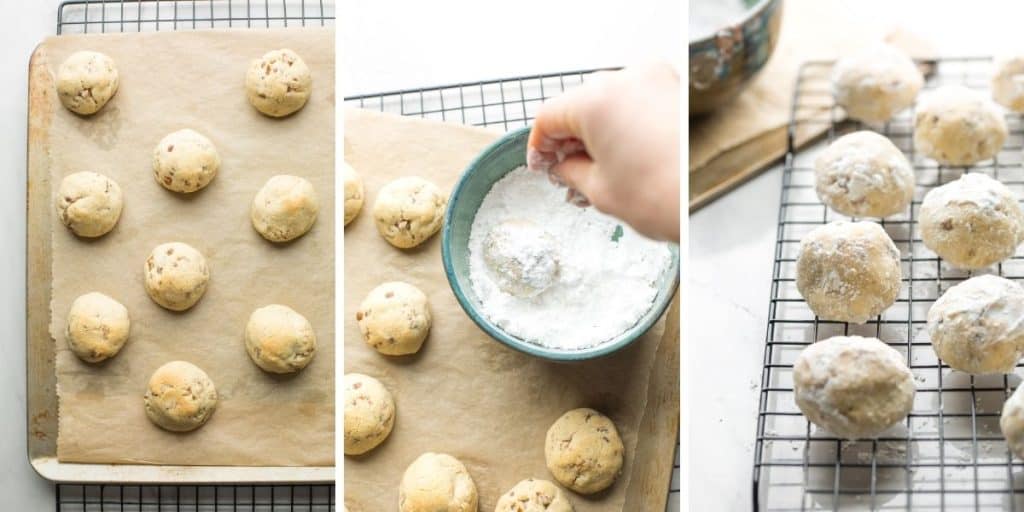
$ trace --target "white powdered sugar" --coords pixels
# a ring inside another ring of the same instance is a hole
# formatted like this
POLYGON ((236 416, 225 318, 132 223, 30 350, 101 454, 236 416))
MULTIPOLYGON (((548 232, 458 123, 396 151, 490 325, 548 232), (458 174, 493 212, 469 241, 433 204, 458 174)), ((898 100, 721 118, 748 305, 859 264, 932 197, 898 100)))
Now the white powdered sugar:
POLYGON ((481 303, 483 315, 510 335, 545 347, 570 350, 591 347, 611 339, 630 328, 650 309, 658 291, 656 283, 669 266, 672 260, 668 244, 647 239, 619 221, 590 208, 580 208, 564 201, 565 189, 551 184, 543 173, 529 171, 523 166, 512 171, 493 185, 476 213, 469 240, 470 277, 474 291, 481 303))

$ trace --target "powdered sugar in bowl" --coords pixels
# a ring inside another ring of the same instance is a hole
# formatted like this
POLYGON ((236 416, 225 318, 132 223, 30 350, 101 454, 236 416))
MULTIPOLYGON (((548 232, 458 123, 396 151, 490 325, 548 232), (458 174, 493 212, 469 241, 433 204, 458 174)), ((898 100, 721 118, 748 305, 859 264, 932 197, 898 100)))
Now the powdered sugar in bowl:
POLYGON ((525 149, 529 127, 508 134, 483 151, 468 167, 451 193, 442 234, 442 257, 448 281, 462 308, 481 329, 498 341, 514 349, 546 359, 568 361, 585 360, 613 353, 640 337, 661 318, 673 298, 678 283, 679 259, 677 245, 647 240, 622 223, 591 208, 582 209, 564 202, 565 191, 549 183, 543 175, 525 169, 525 149))

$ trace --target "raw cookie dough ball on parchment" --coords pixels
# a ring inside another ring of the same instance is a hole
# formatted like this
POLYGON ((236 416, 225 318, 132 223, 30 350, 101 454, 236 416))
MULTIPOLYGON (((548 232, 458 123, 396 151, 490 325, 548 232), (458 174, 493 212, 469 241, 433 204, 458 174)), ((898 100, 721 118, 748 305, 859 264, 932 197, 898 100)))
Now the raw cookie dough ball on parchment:
POLYGON ((200 300, 206 289, 209 279, 209 270, 204 256, 191 246, 180 242, 171 242, 160 245, 153 249, 144 266, 145 277, 144 281, 145 289, 154 302, 167 309, 178 311, 187 310, 200 300))
POLYGON ((205 136, 191 129, 183 129, 171 133, 164 137, 153 150, 153 168, 156 181, 169 190, 181 193, 190 193, 198 191, 208 185, 218 173, 221 160, 213 143, 205 136))
POLYGON ((349 224, 359 214, 364 202, 364 189, 363 182, 359 174, 347 163, 343 162, 344 196, 344 225, 349 224))
POLYGON ((104 175, 92 172, 78 172, 66 176, 62 181, 57 194, 56 205, 58 216, 63 224, 78 236, 91 238, 101 236, 111 231, 119 220, 123 207, 123 194, 118 184, 104 175))
POLYGON ((356 373, 344 374, 344 454, 349 455, 359 455, 374 449, 388 437, 392 430, 396 415, 396 407, 390 391, 374 377, 356 373))
POLYGON ((158 368, 150 378, 144 398, 146 414, 153 423, 169 431, 184 432, 193 430, 203 425, 213 413, 217 403, 217 394, 213 382, 205 372, 193 364, 182 361, 172 361, 158 368))
POLYGON ((823 320, 863 323, 880 314, 897 299, 901 285, 900 253, 886 232, 877 223, 838 221, 816 228, 803 238, 798 255, 796 282, 798 290, 812 311, 823 320))
POLYGON ((899 352, 877 339, 857 336, 836 336, 810 345, 797 356, 793 371, 794 393, 797 406, 812 423, 839 437, 852 440, 874 437, 906 417, 912 408, 915 389, 913 375, 899 352))
POLYGON ((944 165, 957 166, 968 166, 995 156, 1002 147, 1008 135, 1008 126, 998 107, 981 93, 959 85, 945 85, 922 96, 916 109, 914 133, 914 145, 920 152, 944 165))
POLYGON ((112 58, 102 53, 91 51, 80 51, 72 54, 61 64, 57 72, 56 89, 61 103, 68 109, 78 114, 89 115, 98 111, 116 94, 119 83, 119 73, 112 58))
POLYGON ((495 508, 493 512, 574 512, 574 507, 563 491, 550 481, 530 478, 519 482, 514 487, 499 498, 495 508))
POLYGON ((430 330, 432 319, 426 295, 415 286, 402 282, 387 282, 376 287, 364 299, 356 313, 356 320, 366 343, 382 354, 391 355, 402 355, 415 353, 420 349, 430 330))
POLYGON ((311 94, 312 80, 310 70, 304 61, 293 50, 281 49, 268 52, 260 58, 252 62, 246 75, 246 91, 248 100, 259 112, 272 117, 282 117, 294 113, 303 107, 311 94))
POLYGON ((288 175, 278 175, 271 178, 258 192, 253 200, 251 210, 251 221, 257 232, 267 240, 273 242, 287 242, 302 236, 311 229, 317 218, 319 205, 313 185, 304 178, 288 175))
POLYGON ((412 248, 424 242, 440 230, 443 222, 447 199, 436 185, 419 177, 404 177, 393 181, 384 186, 378 194, 373 209, 373 214, 377 228, 382 237, 394 246, 400 248, 412 248))
POLYGON ((1019 458, 1024 458, 1024 386, 1019 385, 1012 395, 1004 402, 1000 420, 1000 429, 1011 451, 1019 458))
POLYGON ((307 366, 313 358, 317 350, 316 336, 310 323, 306 318, 287 306, 272 304, 255 310, 250 316, 245 331, 245 346, 250 357, 257 366, 268 372, 282 374, 298 372, 307 366))
POLYGON ((478 512, 478 493, 474 482, 464 465, 457 459, 447 454, 427 452, 418 457, 404 472, 399 489, 399 512, 478 512))
POLYGON ((911 58, 901 51, 889 45, 879 44, 853 55, 841 58, 836 64, 832 73, 832 87, 836 102, 845 108, 849 117, 869 123, 879 124, 888 120, 911 105, 923 85, 923 77, 911 58))
POLYGON ((996 102, 1011 110, 1019 113, 1024 111, 1024 53, 997 59, 995 63, 995 71, 991 83, 993 98, 996 102))
POLYGON ((607 417, 597 411, 587 408, 579 408, 567 412, 554 422, 547 432, 545 444, 545 458, 547 467, 557 481, 571 490, 583 494, 592 494, 605 489, 612 485, 620 472, 624 461, 624 446, 613 422, 607 417))
POLYGON ((67 317, 66 338, 69 348, 81 359, 88 362, 99 362, 114 356, 119 352, 128 339, 130 330, 130 321, 127 309, 118 301, 102 293, 92 292, 80 296, 73 302, 67 317))
POLYGON ((952 265, 965 269, 981 269, 1011 257, 1024 237, 1024 215, 1014 193, 1003 184, 983 174, 969 173, 956 180, 931 190, 924 198, 920 208, 919 221, 922 241, 926 246, 952 265))
POLYGON ((511 219, 500 223, 493 227, 483 241, 483 257, 498 286, 502 291, 518 297, 534 297, 549 288, 557 279, 559 267, 557 255, 557 246, 553 237, 537 224, 527 220, 511 219))
POLYGON ((873 217, 880 218, 899 213, 905 210, 913 198, 915 183, 913 169, 904 154, 886 137, 870 131, 858 131, 840 137, 818 156, 815 162, 816 192, 821 201, 839 213, 853 217, 873 217))
POLYGON ((971 278, 950 288, 933 304, 928 313, 928 330, 932 345, 938 357, 952 368, 971 374, 989 374, 1010 373, 1024 354, 1024 289, 1017 283, 995 275, 984 275, 971 278))

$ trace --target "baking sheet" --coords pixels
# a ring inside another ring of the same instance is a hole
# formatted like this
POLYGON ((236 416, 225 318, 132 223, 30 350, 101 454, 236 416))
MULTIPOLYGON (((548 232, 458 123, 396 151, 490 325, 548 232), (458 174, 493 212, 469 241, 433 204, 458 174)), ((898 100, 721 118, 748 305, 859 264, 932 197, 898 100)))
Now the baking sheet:
POLYGON ((52 72, 69 53, 86 48, 107 53, 116 61, 122 78, 117 96, 97 115, 83 119, 62 108, 54 94, 49 97, 49 108, 35 109, 51 119, 35 124, 44 128, 31 136, 45 140, 54 192, 63 176, 84 169, 105 173, 119 182, 125 196, 125 208, 116 230, 94 242, 77 239, 52 218, 53 280, 50 332, 55 341, 59 406, 58 459, 64 462, 172 464, 185 465, 328 466, 334 463, 334 228, 334 30, 317 28, 65 36, 47 39, 36 55, 52 72), (150 424, 143 410, 142 395, 150 374, 163 363, 177 358, 194 362, 213 378, 220 398, 217 409, 206 426, 190 434, 169 433, 150 424), (286 303, 307 317, 318 335, 318 354, 308 368, 292 378, 275 377, 262 372, 248 359, 243 342, 244 325, 253 309, 269 303, 286 303), (302 175, 315 185, 321 208, 317 222, 307 235, 290 244, 277 246, 263 240, 250 226, 248 205, 269 176, 282 173, 302 175), (94 290, 110 295, 128 307, 132 322, 131 338, 118 357, 96 366, 81 362, 67 349, 63 334, 66 313, 75 296, 94 290), (247 64, 270 49, 289 47, 303 56, 313 73, 313 93, 305 108, 292 117, 276 120, 262 116, 246 102, 243 85, 247 64), (190 243, 206 256, 212 276, 203 300, 186 313, 163 310, 149 299, 142 286, 142 266, 152 247, 169 240, 190 243), (188 127, 207 135, 219 149, 223 164, 215 180, 205 190, 183 197, 161 188, 151 176, 151 151, 166 133, 188 127))
MULTIPOLYGON (((647 403, 650 372, 660 343, 678 344, 678 327, 662 340, 666 330, 663 318, 641 339, 623 351, 607 358, 578 364, 550 363, 516 352, 490 339, 462 312, 447 283, 441 263, 439 234, 414 250, 402 251, 391 246, 378 235, 369 211, 381 186, 400 176, 420 175, 448 192, 473 157, 500 136, 500 132, 352 109, 345 112, 345 159, 364 177, 366 202, 360 215, 345 229, 345 371, 364 373, 378 378, 394 394, 397 410, 394 430, 386 441, 366 455, 345 457, 345 503, 352 512, 394 509, 398 501, 398 485, 405 468, 423 451, 447 452, 465 463, 479 490, 482 510, 492 510, 499 495, 527 477, 552 479, 544 464, 543 446, 545 433, 553 421, 570 408, 589 406, 608 414, 616 424, 627 448, 623 474, 610 489, 591 497, 570 494, 578 512, 622 510, 628 496, 645 491, 631 488, 631 476, 643 470, 647 461, 634 459, 640 428, 647 403), (434 321, 431 332, 419 354, 400 357, 383 357, 364 343, 353 315, 366 294, 379 283, 399 279, 419 287, 428 296, 434 321)), ((679 414, 677 405, 663 409, 668 424, 679 414)), ((664 498, 664 486, 656 491, 664 498)))

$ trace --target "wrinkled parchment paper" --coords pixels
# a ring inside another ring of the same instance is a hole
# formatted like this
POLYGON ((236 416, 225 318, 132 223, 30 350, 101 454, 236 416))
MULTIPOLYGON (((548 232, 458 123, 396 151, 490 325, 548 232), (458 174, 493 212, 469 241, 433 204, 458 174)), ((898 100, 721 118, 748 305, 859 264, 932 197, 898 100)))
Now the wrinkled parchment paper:
POLYGON ((56 37, 44 41, 45 63, 53 72, 71 52, 89 48, 112 56, 120 70, 121 84, 116 95, 97 116, 81 118, 62 108, 54 95, 48 136, 53 193, 64 175, 90 169, 113 177, 123 189, 126 207, 113 232, 95 241, 77 239, 53 217, 53 289, 51 333, 56 343, 59 405, 58 459, 67 462, 170 464, 179 465, 333 465, 334 401, 334 39, 332 29, 311 29, 205 31, 56 37), (163 363, 180 358, 202 367, 215 383, 220 400, 208 424, 190 434, 174 434, 155 427, 145 416, 142 397, 150 374, 163 363), (269 303, 287 304, 308 318, 317 333, 318 352, 309 367, 294 377, 273 377, 254 365, 244 349, 243 330, 251 311, 269 303), (319 218, 310 232, 293 243, 278 246, 263 240, 250 225, 249 210, 252 198, 268 178, 281 173, 299 174, 313 182, 320 204, 319 218), (306 60, 313 74, 313 93, 304 110, 280 121, 262 116, 249 105, 244 94, 244 76, 249 63, 267 51, 284 47, 293 49, 306 60), (114 359, 94 366, 80 361, 67 348, 63 332, 67 312, 75 296, 92 291, 104 292, 127 306, 132 322, 129 342, 114 359), (149 299, 143 287, 143 264, 152 248, 165 241, 185 241, 206 255, 212 278, 200 303, 182 314, 164 310, 149 299), (152 178, 151 151, 164 134, 190 127, 211 138, 223 158, 217 177, 204 190, 185 197, 165 190, 152 178))
MULTIPOLYGON (((589 498, 569 493, 579 512, 622 510, 628 494, 642 491, 629 489, 632 473, 647 461, 634 459, 641 420, 645 410, 650 372, 659 343, 678 343, 678 329, 670 340, 663 340, 664 318, 632 346, 608 358, 576 364, 546 362, 509 349, 488 337, 462 311, 450 289, 442 269, 440 234, 415 249, 404 251, 391 246, 376 232, 371 213, 373 202, 382 185, 401 176, 417 175, 431 180, 447 193, 473 157, 500 136, 499 132, 357 110, 345 110, 345 159, 364 178, 366 202, 361 213, 345 230, 345 372, 365 373, 379 379, 393 394, 398 408, 394 430, 386 441, 366 455, 345 457, 345 503, 351 512, 393 510, 398 504, 398 485, 405 468, 424 451, 446 452, 465 463, 479 490, 481 510, 493 510, 498 496, 523 479, 531 477, 553 480, 544 463, 544 437, 549 426, 566 410, 587 406, 605 412, 615 423, 627 448, 623 474, 610 489, 589 498), (434 325, 419 354, 394 358, 381 355, 363 342, 354 315, 361 301, 377 284, 400 279, 419 287, 428 296, 434 325)), ((671 408, 664 413, 674 417, 679 409, 671 408)), ((664 497, 665 487, 653 491, 664 497)))

